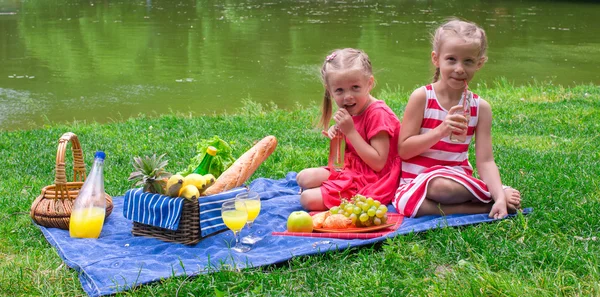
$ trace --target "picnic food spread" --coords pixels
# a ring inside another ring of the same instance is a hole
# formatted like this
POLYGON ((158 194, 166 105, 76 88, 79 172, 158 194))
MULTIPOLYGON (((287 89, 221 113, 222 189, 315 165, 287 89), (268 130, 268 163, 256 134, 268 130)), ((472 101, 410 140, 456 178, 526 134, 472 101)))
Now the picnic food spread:
POLYGON ((312 229, 309 231, 300 231, 299 228, 290 228, 290 221, 294 213, 290 214, 288 218, 288 232, 310 232, 314 231, 321 232, 362 232, 355 229, 361 229, 365 232, 382 229, 390 226, 388 223, 387 207, 371 197, 368 197, 358 194, 349 199, 342 199, 342 203, 338 206, 331 208, 330 210, 317 213, 312 216, 312 229))

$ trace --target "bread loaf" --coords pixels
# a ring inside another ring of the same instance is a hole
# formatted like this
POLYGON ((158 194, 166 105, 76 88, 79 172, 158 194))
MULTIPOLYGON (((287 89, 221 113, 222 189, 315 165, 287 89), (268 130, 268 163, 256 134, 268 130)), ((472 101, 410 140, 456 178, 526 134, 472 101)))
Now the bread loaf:
POLYGON ((313 219, 313 227, 314 229, 318 229, 323 227, 323 224, 326 219, 331 213, 328 211, 324 211, 317 214, 316 214, 312 217, 313 219))
POLYGON ((277 145, 277 139, 271 135, 265 137, 242 155, 224 172, 218 177, 214 184, 205 190, 204 195, 213 195, 243 185, 257 169, 271 154, 275 149, 277 145))
POLYGON ((346 217, 342 214, 334 214, 329 216, 328 216, 323 223, 323 228, 332 229, 344 229, 349 228, 352 223, 351 219, 346 217))

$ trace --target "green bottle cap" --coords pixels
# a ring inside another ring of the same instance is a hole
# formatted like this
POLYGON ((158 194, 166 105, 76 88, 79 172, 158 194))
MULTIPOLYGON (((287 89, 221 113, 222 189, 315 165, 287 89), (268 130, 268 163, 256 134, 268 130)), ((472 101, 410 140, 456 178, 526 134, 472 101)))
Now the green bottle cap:
POLYGON ((206 151, 209 155, 214 156, 216 155, 217 151, 217 149, 216 148, 212 146, 208 146, 207 151, 206 151))

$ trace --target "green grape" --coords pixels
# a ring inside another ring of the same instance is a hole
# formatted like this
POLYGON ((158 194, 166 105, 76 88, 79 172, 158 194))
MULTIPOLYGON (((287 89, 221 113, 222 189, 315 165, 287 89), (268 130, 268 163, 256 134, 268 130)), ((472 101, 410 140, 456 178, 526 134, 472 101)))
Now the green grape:
POLYGON ((349 217, 352 221, 353 224, 356 224, 358 217, 358 215, 354 213, 349 216, 349 217))
POLYGON ((380 201, 376 200, 374 200, 373 204, 376 208, 380 207, 381 203, 380 201))
POLYGON ((360 213, 359 220, 364 223, 367 221, 368 221, 369 217, 366 213, 362 213, 361 215, 360 213))
POLYGON ((385 214, 383 214, 385 215, 381 218, 383 223, 386 223, 388 219, 387 213, 385 214))
POLYGON ((367 227, 369 227, 373 225, 373 220, 371 219, 369 219, 366 221, 362 223, 367 227))
POLYGON ((351 212, 346 211, 342 214, 344 214, 344 216, 348 217, 353 213, 351 212))
POLYGON ((377 226, 381 225, 382 224, 382 220, 380 218, 376 217, 373 220, 373 224, 377 226))
POLYGON ((368 209, 367 213, 369 217, 374 217, 376 215, 376 211, 375 208, 371 207, 372 208, 368 209))
POLYGON ((349 213, 352 213, 354 209, 355 208, 351 205, 348 205, 344 208, 345 212, 349 213))
POLYGON ((366 202, 367 198, 366 200, 366 197, 361 195, 359 198, 361 200, 359 201, 366 202))
POLYGON ((388 213, 386 212, 388 211, 387 206, 383 205, 381 205, 377 208, 383 211, 384 213, 388 213))
POLYGON ((376 213, 375 214, 376 217, 378 218, 382 218, 384 216, 384 212, 380 209, 377 209, 376 213))
POLYGON ((338 206, 334 206, 336 207, 332 207, 330 210, 330 213, 333 214, 337 214, 339 212, 340 208, 338 206))
POLYGON ((371 208, 370 207, 367 203, 363 203, 361 207, 362 210, 366 212, 367 211, 371 208))
POLYGON ((366 203, 370 206, 374 204, 374 199, 370 197, 366 199, 366 203))
POLYGON ((359 215, 362 211, 362 209, 360 207, 356 206, 355 206, 353 210, 353 213, 357 215, 359 215))

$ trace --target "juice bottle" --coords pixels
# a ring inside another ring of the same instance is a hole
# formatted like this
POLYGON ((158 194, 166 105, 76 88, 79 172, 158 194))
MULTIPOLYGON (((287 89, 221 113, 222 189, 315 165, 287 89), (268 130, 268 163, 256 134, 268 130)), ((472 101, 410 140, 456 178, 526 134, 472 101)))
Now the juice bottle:
POLYGON ((78 196, 75 200, 70 219, 69 228, 70 236, 76 238, 98 238, 102 229, 104 221, 106 209, 106 204, 104 188, 103 166, 104 166, 105 153, 101 151, 96 152, 93 165, 89 175, 82 186, 78 196))
POLYGON ((205 175, 209 173, 210 173, 211 165, 214 158, 215 155, 216 157, 217 150, 214 146, 209 146, 206 151, 206 153, 203 158, 200 164, 199 165, 193 172, 201 175, 205 175))
MULTIPOLYGON (((465 87, 463 97, 462 105, 463 107, 461 111, 456 112, 456 114, 463 114, 466 119, 466 123, 467 127, 470 121, 470 109, 471 105, 467 90, 469 89, 465 81, 465 87)), ((451 142, 456 143, 462 143, 466 142, 468 127, 463 134, 453 134, 455 133, 450 134, 449 139, 451 142)))
POLYGON ((330 144, 329 161, 327 165, 337 171, 341 171, 344 166, 344 155, 346 143, 345 142, 344 135, 338 132, 336 136, 331 139, 330 144))

